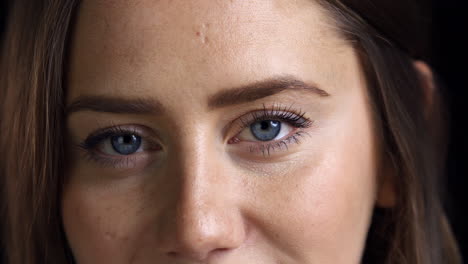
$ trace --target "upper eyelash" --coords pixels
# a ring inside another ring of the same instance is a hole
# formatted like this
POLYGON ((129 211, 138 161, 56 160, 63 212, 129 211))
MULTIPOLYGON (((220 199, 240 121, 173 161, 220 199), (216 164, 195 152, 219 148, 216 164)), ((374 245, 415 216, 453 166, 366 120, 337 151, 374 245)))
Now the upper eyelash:
POLYGON ((240 119, 241 123, 241 130, 249 126, 254 122, 267 120, 268 118, 287 122, 292 125, 299 128, 306 128, 311 126, 313 122, 309 119, 305 117, 305 113, 300 110, 298 112, 292 109, 292 105, 288 107, 284 107, 277 105, 273 105, 272 109, 268 109, 264 104, 263 109, 251 112, 249 117, 240 119))
POLYGON ((117 125, 117 126, 108 127, 108 128, 101 129, 93 133, 86 138, 85 141, 79 144, 80 147, 86 150, 90 150, 93 149, 104 140, 110 138, 111 136, 124 135, 132 134, 133 135, 141 136, 136 129, 132 128, 125 128, 121 126, 117 125))
MULTIPOLYGON (((258 121, 262 121, 270 119, 275 120, 284 121, 297 128, 309 128, 313 123, 313 121, 305 117, 306 113, 301 110, 298 111, 294 110, 292 104, 288 107, 278 105, 274 105, 270 110, 263 104, 263 109, 251 112, 243 117, 240 118, 241 123, 240 130, 241 131, 252 124, 258 121)), ((300 144, 299 138, 309 133, 303 131, 298 131, 293 134, 280 140, 272 141, 263 143, 259 143, 255 146, 250 146, 249 148, 250 152, 260 151, 264 156, 270 156, 270 152, 278 148, 284 148, 288 149, 288 144, 293 143, 300 144)), ((235 137, 233 142, 236 142, 235 137)))
POLYGON ((84 142, 80 143, 76 146, 80 149, 84 150, 84 158, 89 161, 95 162, 107 167, 119 168, 120 167, 130 167, 129 164, 134 164, 131 166, 135 166, 136 162, 135 158, 130 155, 117 158, 112 158, 104 157, 96 151, 96 147, 100 144, 105 140, 113 136, 131 134, 143 137, 136 128, 128 128, 121 125, 115 125, 111 127, 106 127, 98 130, 87 137, 84 142), (127 165, 122 165, 124 163, 127 165))

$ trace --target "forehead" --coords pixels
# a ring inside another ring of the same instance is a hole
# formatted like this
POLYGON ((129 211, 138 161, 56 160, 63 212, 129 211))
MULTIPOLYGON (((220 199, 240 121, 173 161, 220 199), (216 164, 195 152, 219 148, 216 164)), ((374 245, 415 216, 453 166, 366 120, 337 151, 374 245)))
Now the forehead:
POLYGON ((131 90, 145 93, 155 91, 155 87, 184 87, 186 91, 197 91, 214 92, 221 87, 234 86, 257 79, 267 78, 274 74, 295 74, 301 76, 308 76, 315 81, 319 74, 321 78, 333 77, 324 68, 332 68, 339 71, 331 62, 342 50, 346 50, 342 42, 333 29, 331 20, 317 4, 310 0, 276 0, 254 1, 228 0, 92 0, 88 0, 81 3, 72 43, 70 85, 69 98, 89 93, 97 94, 121 94, 131 90))

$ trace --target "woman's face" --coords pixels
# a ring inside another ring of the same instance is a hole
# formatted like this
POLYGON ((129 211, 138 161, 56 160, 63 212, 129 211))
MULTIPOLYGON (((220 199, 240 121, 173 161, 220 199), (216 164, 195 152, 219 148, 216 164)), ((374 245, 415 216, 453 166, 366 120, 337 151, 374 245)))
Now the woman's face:
POLYGON ((67 91, 68 120, 67 125, 71 147, 62 204, 64 229, 77 263, 164 263, 255 264, 360 263, 373 208, 378 199, 379 149, 364 80, 356 53, 338 34, 328 14, 311 0, 277 0, 255 1, 223 0, 163 0, 159 1, 87 0, 80 6, 72 42, 67 91))

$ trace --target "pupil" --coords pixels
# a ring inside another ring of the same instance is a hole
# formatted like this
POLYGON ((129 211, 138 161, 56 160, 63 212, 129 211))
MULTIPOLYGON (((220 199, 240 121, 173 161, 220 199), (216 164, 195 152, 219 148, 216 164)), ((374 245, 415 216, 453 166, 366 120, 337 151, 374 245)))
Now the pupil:
POLYGON ((123 140, 125 144, 127 144, 131 142, 133 138, 131 136, 127 135, 123 137, 123 140))

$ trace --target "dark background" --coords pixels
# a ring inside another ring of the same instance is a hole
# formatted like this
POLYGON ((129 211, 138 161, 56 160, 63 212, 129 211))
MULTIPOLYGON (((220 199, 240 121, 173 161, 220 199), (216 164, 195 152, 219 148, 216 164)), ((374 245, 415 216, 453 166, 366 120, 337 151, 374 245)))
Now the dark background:
POLYGON ((466 49, 468 48, 467 38, 468 30, 468 15, 465 8, 466 5, 462 5, 462 0, 434 0, 433 38, 434 56, 432 65, 446 86, 446 95, 450 113, 451 132, 450 133, 451 138, 449 146, 447 182, 448 188, 448 196, 446 200, 446 208, 456 236, 466 263, 468 259, 468 214, 464 211, 468 209, 467 203, 468 188, 468 160, 464 160, 468 155, 468 119, 467 115, 468 99, 468 86, 466 80, 468 76, 466 63, 467 63, 466 49))
MULTIPOLYGON (((468 60, 465 52, 468 47, 466 39, 468 34, 468 15, 462 4, 462 0, 433 0, 434 12, 432 24, 433 31, 432 38, 433 49, 432 66, 446 87, 444 92, 450 113, 449 121, 451 125, 447 175, 447 194, 445 205, 456 236, 465 259, 468 259, 468 228, 464 225, 468 223, 468 215, 464 211, 468 209, 465 205, 468 201, 467 195, 468 161, 463 159, 468 157, 468 124, 467 111, 465 107, 468 107, 467 96, 468 86, 466 82, 468 60)), ((5 19, 7 8, 6 0, 0 0, 0 36, 3 32, 5 19)))

